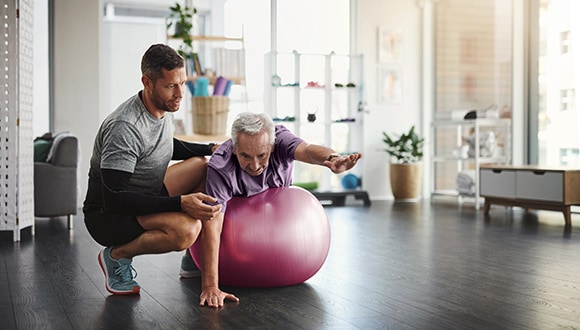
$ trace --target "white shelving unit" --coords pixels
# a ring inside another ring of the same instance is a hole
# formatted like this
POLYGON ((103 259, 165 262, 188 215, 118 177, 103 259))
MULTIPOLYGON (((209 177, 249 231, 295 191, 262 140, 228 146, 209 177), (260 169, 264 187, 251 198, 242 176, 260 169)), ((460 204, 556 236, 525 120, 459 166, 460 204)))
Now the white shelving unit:
MULTIPOLYGON (((311 143, 326 145, 341 153, 361 152, 362 148, 363 111, 364 105, 363 55, 317 54, 292 53, 267 53, 265 60, 265 109, 276 121, 311 143)), ((342 190, 340 182, 342 176, 330 175, 328 171, 321 167, 304 164, 295 164, 294 182, 318 182, 320 191, 333 191, 342 190)), ((359 177, 363 166, 357 166, 351 172, 359 177)))
POLYGON ((512 158, 511 135, 511 119, 505 118, 494 119, 490 118, 476 118, 478 119, 454 120, 437 120, 432 123, 431 145, 433 153, 432 160, 431 193, 432 197, 439 196, 448 196, 457 197, 460 203, 464 197, 474 198, 476 210, 480 208, 481 202, 479 188, 480 184, 479 169, 482 164, 511 164, 512 158), (472 193, 459 192, 456 188, 456 180, 459 173, 466 170, 473 171, 474 188, 472 193), (490 155, 485 153, 481 144, 483 137, 492 132, 497 146, 490 155), (470 135, 475 142, 472 151, 467 153, 465 138, 470 135))

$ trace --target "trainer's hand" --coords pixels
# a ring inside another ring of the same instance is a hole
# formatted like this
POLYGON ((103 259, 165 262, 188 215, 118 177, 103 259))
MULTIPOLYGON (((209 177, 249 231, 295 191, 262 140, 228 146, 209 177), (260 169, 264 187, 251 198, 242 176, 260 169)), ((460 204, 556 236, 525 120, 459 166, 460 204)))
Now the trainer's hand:
POLYGON ((223 307, 224 303, 224 300, 228 299, 235 302, 239 302, 239 299, 235 295, 221 291, 218 287, 213 287, 202 290, 200 297, 200 306, 204 306, 207 302, 207 306, 216 308, 219 307, 223 307))
POLYGON ((214 203, 218 201, 213 197, 199 192, 181 196, 181 205, 182 211, 195 219, 204 220, 202 221, 210 220, 217 216, 221 210, 221 205, 209 205, 204 203, 204 201, 214 203))
POLYGON ((324 161, 323 165, 329 168, 333 173, 337 174, 352 169, 356 165, 358 161, 362 156, 362 154, 356 153, 348 155, 335 157, 330 160, 324 161))

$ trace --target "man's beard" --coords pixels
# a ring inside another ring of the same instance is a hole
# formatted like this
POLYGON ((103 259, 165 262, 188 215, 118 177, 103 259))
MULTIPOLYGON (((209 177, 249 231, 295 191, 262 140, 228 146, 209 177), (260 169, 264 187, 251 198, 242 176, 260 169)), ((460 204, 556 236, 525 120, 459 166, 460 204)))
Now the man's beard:
POLYGON ((178 110, 179 110, 179 105, 178 103, 177 108, 174 109, 170 108, 166 100, 164 103, 162 100, 156 92, 155 91, 152 95, 152 100, 151 100, 155 107, 161 110, 168 112, 174 112, 178 110))

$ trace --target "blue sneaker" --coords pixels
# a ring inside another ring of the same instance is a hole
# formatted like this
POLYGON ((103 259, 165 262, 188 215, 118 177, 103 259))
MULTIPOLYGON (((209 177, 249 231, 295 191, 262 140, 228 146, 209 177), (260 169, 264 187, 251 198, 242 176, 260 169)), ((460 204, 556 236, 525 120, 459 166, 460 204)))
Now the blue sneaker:
POLYGON ((107 291, 115 295, 121 295, 138 294, 140 291, 140 285, 134 280, 133 271, 135 271, 131 264, 132 259, 122 258, 118 260, 112 259, 111 254, 112 247, 107 247, 99 253, 98 258, 100 266, 104 273, 106 278, 106 287, 107 291))
POLYGON ((181 263, 181 265, 179 273, 180 277, 185 278, 194 278, 201 277, 201 272, 197 267, 195 263, 190 255, 186 253, 186 254, 182 256, 181 263))

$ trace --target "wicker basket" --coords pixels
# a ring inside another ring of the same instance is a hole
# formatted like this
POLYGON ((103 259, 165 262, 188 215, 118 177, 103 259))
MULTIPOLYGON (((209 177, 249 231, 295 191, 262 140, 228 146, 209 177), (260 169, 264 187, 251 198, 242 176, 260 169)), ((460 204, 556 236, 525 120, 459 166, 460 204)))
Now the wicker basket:
POLYGON ((210 135, 224 135, 226 131, 227 117, 229 109, 229 98, 225 96, 213 96, 209 97, 192 97, 192 113, 193 131, 195 134, 210 135))

